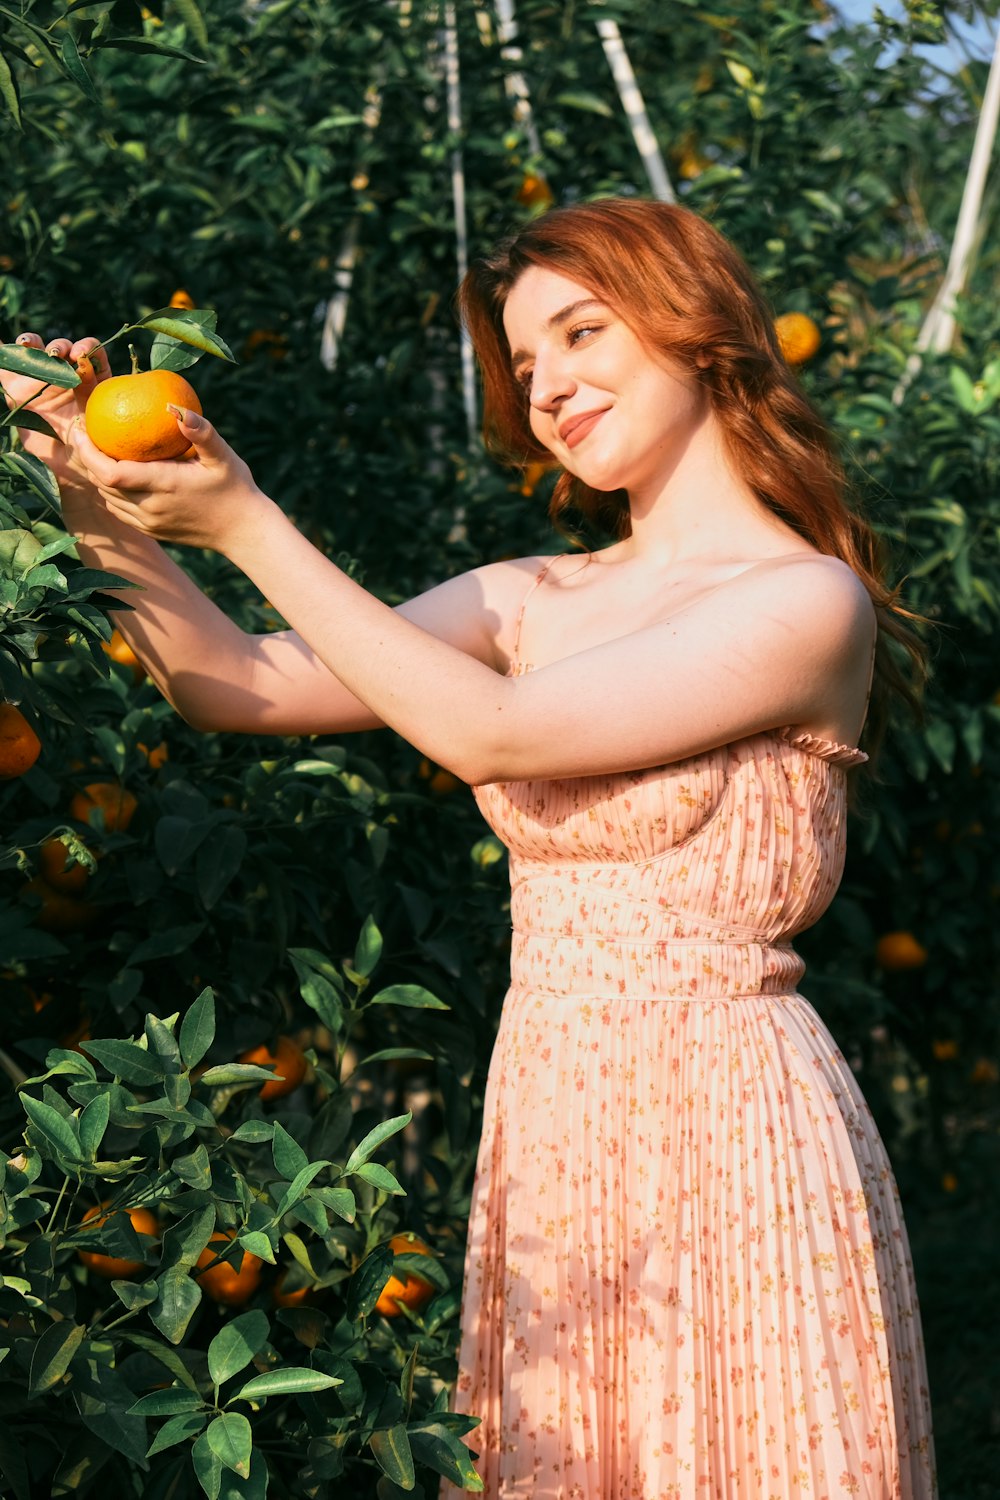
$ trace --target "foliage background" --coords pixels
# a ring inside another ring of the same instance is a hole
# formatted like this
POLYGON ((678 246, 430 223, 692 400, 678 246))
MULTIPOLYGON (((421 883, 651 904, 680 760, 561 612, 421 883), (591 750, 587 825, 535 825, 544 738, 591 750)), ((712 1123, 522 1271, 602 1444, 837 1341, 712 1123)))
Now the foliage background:
MULTIPOLYGON (((997 485, 1000 381, 996 159, 954 351, 926 361, 899 406, 890 399, 944 269, 987 70, 971 61, 942 85, 918 49, 956 17, 996 16, 996 5, 909 3, 904 20, 859 27, 811 0, 634 0, 592 8, 569 0, 522 0, 518 12, 542 155, 533 159, 504 92, 505 65, 489 7, 458 7, 465 125, 458 141, 446 129, 440 6, 348 0, 68 5, 37 2, 0 6, 0 45, 24 119, 0 123, 5 209, 0 237, 0 335, 100 332, 164 304, 178 286, 212 309, 241 364, 200 363, 194 377, 206 410, 300 525, 390 603, 490 557, 563 547, 544 520, 548 483, 496 471, 466 444, 451 299, 456 280, 450 151, 463 148, 473 252, 537 209, 517 198, 527 173, 544 174, 558 201, 646 188, 591 19, 618 18, 682 201, 711 218, 753 264, 777 311, 808 311, 824 339, 802 382, 839 434, 859 497, 881 530, 908 603, 935 622, 925 722, 897 725, 853 824, 846 880, 830 914, 801 944, 809 969, 805 985, 854 1067, 884 1133, 904 1197, 927 1335, 943 1500, 991 1494, 997 1455, 997 1142, 998 682, 993 640, 1000 588, 997 485), (355 223, 360 247, 338 368, 319 362, 320 325, 345 234, 355 223), (910 931, 929 955, 922 968, 890 973, 875 960, 878 937, 910 931)), ((82 624, 74 641, 46 589, 1 630, 45 746, 36 768, 0 789, 6 850, 0 875, 5 1037, 24 1072, 39 1072, 48 1047, 81 1031, 121 1038, 186 1006, 206 983, 217 992, 218 1044, 228 1058, 278 1029, 297 1031, 358 1112, 354 1140, 379 1117, 418 1107, 398 1169, 409 1196, 379 1210, 429 1236, 457 1285, 484 1071, 506 978, 506 872, 466 790, 430 778, 411 749, 386 734, 335 746, 195 734, 125 669, 95 667, 82 624), (447 1013, 381 1007, 362 1017, 353 1042, 429 1052, 355 1076, 307 1004, 290 948, 349 958, 368 916, 384 937, 378 984, 420 983, 451 1006, 447 1013), (96 918, 78 931, 50 930, 25 889, 42 839, 66 823, 70 793, 96 773, 120 775, 140 798, 133 828, 97 839, 103 856, 86 890, 96 918), (164 739, 170 760, 155 771, 139 747, 164 739)), ((185 564, 248 631, 281 625, 251 587, 212 556, 186 555, 185 564)), ((42 540, 58 521, 40 490, 20 485, 15 497, 42 540)), ((454 1307, 426 1371, 426 1401, 447 1377, 454 1307)), ((24 1125, 11 1089, 1 1103, 6 1145, 24 1125)), ((367 1460, 351 1483, 374 1485, 378 1470, 367 1460)))

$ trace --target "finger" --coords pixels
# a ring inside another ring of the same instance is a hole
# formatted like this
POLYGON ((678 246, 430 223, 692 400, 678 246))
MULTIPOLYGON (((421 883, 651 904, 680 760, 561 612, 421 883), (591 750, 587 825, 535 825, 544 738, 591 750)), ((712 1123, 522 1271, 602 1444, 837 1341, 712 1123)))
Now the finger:
POLYGON ((105 490, 131 503, 141 500, 143 496, 171 489, 170 479, 175 467, 170 461, 138 462, 114 459, 103 453, 94 443, 87 432, 82 417, 76 417, 69 431, 68 438, 75 457, 83 464, 103 495, 105 490))
POLYGON ((71 341, 67 338, 57 338, 49 341, 45 348, 45 352, 49 355, 67 360, 71 346, 71 341))
POLYGON ((180 431, 195 448, 197 457, 209 461, 221 461, 232 454, 232 450, 210 422, 202 416, 188 409, 167 402, 169 409, 177 419, 180 431))
POLYGON ((40 336, 36 333, 30 331, 19 334, 15 341, 19 345, 39 348, 43 348, 43 341, 40 336))
POLYGON ((94 382, 107 378, 110 373, 110 367, 106 351, 99 346, 99 340, 90 336, 75 341, 70 348, 69 355, 70 360, 77 368, 82 378, 86 382, 92 378, 94 382))

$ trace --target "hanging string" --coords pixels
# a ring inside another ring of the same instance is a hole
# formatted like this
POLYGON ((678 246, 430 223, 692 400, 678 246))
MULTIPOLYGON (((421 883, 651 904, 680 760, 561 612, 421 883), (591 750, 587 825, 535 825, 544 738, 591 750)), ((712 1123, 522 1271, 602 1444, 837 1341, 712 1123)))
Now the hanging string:
MULTIPOLYGON (((456 261, 459 280, 463 279, 468 269, 468 235, 466 206, 464 161, 460 142, 462 126, 458 38, 454 0, 445 0, 444 15, 445 72, 448 129, 455 142, 451 155, 451 171, 456 243, 456 261)), ((475 449, 478 437, 478 409, 474 359, 471 341, 462 329, 460 347, 463 400, 469 448, 475 449)))
POLYGON ((674 203, 676 199, 663 157, 650 124, 644 101, 632 68, 617 22, 599 19, 596 25, 632 134, 638 152, 642 160, 653 195, 662 202, 674 203))
POLYGON ((523 128, 531 154, 536 157, 541 155, 540 139, 534 118, 530 95, 524 74, 520 68, 523 58, 523 52, 517 41, 517 23, 514 0, 495 0, 498 23, 498 33, 503 61, 510 65, 504 79, 506 95, 512 100, 514 121, 523 128))
POLYGON ((1000 30, 998 30, 991 66, 979 118, 948 265, 941 285, 919 333, 914 351, 908 359, 905 370, 893 393, 893 404, 900 405, 910 384, 922 367, 922 355, 928 349, 936 353, 947 353, 952 345, 956 326, 955 301, 963 289, 971 267, 972 251, 978 227, 982 200, 1000 114, 1000 30))

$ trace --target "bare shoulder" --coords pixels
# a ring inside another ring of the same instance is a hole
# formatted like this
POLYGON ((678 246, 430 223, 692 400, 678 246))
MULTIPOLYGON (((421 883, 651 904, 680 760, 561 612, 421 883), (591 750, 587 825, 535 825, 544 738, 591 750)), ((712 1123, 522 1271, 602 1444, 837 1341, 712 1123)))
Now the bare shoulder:
POLYGON ((731 602, 742 609, 761 610, 770 618, 793 624, 802 639, 818 638, 842 652, 845 648, 871 646, 877 621, 871 598, 862 579, 841 558, 808 551, 765 560, 745 570, 722 592, 729 593, 731 602))

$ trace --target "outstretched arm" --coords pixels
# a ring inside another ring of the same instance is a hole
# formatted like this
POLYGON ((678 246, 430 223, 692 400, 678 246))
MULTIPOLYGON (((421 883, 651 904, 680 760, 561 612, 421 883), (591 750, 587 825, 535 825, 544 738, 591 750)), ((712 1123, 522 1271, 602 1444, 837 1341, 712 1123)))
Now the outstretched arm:
POLYGON ((81 439, 81 452, 111 510, 147 534, 222 551, 258 585, 332 674, 380 720, 467 781, 561 777, 650 766, 677 760, 766 729, 790 725, 827 737, 831 726, 848 723, 870 660, 874 615, 864 586, 843 562, 815 554, 760 564, 675 617, 513 680, 383 605, 315 550, 270 499, 245 478, 240 462, 206 420, 187 416, 182 429, 198 447, 199 463, 133 465, 110 461, 81 439))

